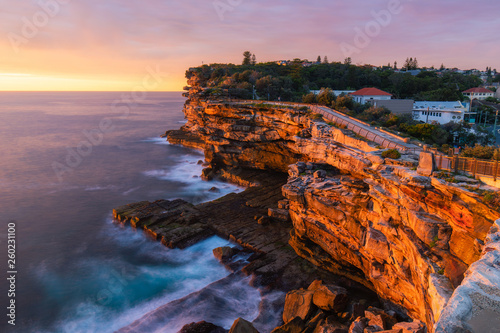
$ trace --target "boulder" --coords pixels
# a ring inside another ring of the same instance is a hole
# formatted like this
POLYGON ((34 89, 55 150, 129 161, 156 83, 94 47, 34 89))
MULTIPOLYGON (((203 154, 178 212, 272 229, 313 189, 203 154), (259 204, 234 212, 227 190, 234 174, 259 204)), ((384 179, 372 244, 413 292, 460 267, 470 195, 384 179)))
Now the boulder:
POLYGON ((341 312, 346 306, 348 302, 348 297, 347 290, 341 287, 336 286, 332 285, 321 285, 314 293, 313 300, 314 304, 321 309, 326 311, 330 311, 341 312))
POLYGON ((392 326, 398 322, 393 317, 386 314, 383 310, 373 307, 369 307, 365 312, 365 317, 369 320, 368 325, 373 326, 380 327, 380 330, 388 329, 394 327, 392 326))
POLYGON ((214 324, 203 321, 196 323, 194 322, 186 325, 182 327, 182 329, 177 333, 225 333, 226 331, 221 327, 214 325, 214 324))
POLYGON ((359 317, 354 321, 351 324, 349 328, 349 333, 364 333, 364 329, 366 328, 368 323, 368 319, 359 317))
POLYGON ((220 261, 226 261, 230 259, 237 253, 238 253, 238 250, 230 247, 220 247, 213 249, 213 251, 214 257, 220 261))
POLYGON ((289 292, 286 296, 285 305, 283 315, 283 320, 285 324, 291 321, 296 317, 306 320, 312 315, 315 309, 313 302, 314 291, 300 289, 289 292))
POLYGON ((420 155, 419 161, 419 165, 417 171, 420 174, 424 176, 431 176, 434 171, 436 170, 436 166, 434 154, 430 152, 421 152, 420 155))
POLYGON ((404 333, 426 333, 426 327, 424 323, 418 320, 416 320, 412 322, 402 322, 398 323, 393 326, 393 330, 395 330, 399 329, 404 333))
POLYGON ((277 220, 285 222, 289 222, 290 220, 290 215, 288 210, 284 209, 276 208, 274 209, 269 207, 268 212, 269 217, 271 217, 277 220))
POLYGON ((316 280, 314 281, 309 285, 308 290, 313 291, 315 291, 323 284, 321 280, 316 280))
POLYGON ((305 323, 301 318, 297 317, 292 320, 284 325, 277 328, 272 331, 272 333, 302 333, 305 327, 305 323))
POLYGON ((229 332, 230 333, 259 333, 250 322, 247 321, 242 318, 237 318, 239 319, 236 319, 231 328, 229 332))
POLYGON ((358 318, 359 317, 363 317, 366 309, 366 307, 365 305, 358 302, 351 304, 351 309, 350 313, 352 314, 351 319, 352 320, 354 320, 358 318))
POLYGON ((330 316, 323 320, 319 323, 314 331, 314 333, 348 333, 348 327, 338 322, 337 323, 337 318, 334 316, 330 316))
POLYGON ((326 171, 322 170, 318 170, 314 172, 313 177, 316 179, 324 179, 326 176, 326 171))

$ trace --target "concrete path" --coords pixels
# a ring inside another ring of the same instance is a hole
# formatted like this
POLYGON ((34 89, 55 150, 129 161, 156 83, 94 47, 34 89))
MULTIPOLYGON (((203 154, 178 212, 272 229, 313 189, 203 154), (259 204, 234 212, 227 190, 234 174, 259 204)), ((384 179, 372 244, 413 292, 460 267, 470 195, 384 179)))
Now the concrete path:
POLYGON ((424 150, 423 148, 413 144, 404 142, 404 138, 393 134, 354 118, 340 112, 327 107, 301 103, 265 101, 244 100, 231 102, 239 104, 255 103, 253 104, 261 103, 274 105, 300 107, 308 107, 312 112, 320 114, 326 119, 336 124, 337 125, 344 126, 358 135, 376 143, 385 148, 391 148, 406 152, 418 153, 424 150))

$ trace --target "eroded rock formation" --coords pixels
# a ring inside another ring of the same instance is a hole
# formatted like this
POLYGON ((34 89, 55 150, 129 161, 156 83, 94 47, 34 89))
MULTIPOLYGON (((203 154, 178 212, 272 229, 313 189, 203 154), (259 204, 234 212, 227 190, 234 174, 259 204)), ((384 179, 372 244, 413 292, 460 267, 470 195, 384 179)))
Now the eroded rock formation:
POLYGON ((431 331, 455 288, 460 285, 468 267, 480 258, 487 232, 500 214, 483 204, 478 194, 434 177, 423 176, 417 173, 418 156, 406 154, 399 160, 384 159, 374 145, 348 132, 315 119, 305 110, 277 106, 210 103, 192 96, 186 103, 184 110, 188 123, 180 130, 167 133, 170 142, 196 146, 204 149, 210 172, 225 168, 249 168, 289 172, 289 178, 282 190, 287 200, 280 209, 287 209, 293 223, 290 244, 300 256, 329 271, 344 275, 373 289, 383 298, 416 319, 423 320, 431 331))

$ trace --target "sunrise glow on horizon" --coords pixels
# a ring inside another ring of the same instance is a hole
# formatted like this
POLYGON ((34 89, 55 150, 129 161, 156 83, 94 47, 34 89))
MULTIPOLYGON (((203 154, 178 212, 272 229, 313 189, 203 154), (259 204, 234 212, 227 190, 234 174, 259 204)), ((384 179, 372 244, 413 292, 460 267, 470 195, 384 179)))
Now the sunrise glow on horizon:
POLYGON ((327 56, 330 61, 342 61, 349 55, 354 64, 388 65, 397 61, 400 66, 407 57, 416 57, 422 67, 441 66, 483 70, 487 67, 500 69, 498 36, 500 4, 493 0, 482 0, 472 6, 466 1, 363 0, 347 3, 322 0, 312 3, 278 0, 266 1, 200 1, 182 2, 151 0, 140 3, 128 0, 88 1, 52 0, 8 2, 0 0, 5 9, 0 14, 0 47, 2 58, 0 62, 0 91, 128 91, 141 84, 148 74, 147 68, 159 68, 163 76, 161 82, 149 91, 181 91, 186 84, 184 73, 190 67, 213 63, 241 63, 243 51, 249 50, 257 55, 257 61, 262 62, 297 58, 315 60, 317 56, 327 56))

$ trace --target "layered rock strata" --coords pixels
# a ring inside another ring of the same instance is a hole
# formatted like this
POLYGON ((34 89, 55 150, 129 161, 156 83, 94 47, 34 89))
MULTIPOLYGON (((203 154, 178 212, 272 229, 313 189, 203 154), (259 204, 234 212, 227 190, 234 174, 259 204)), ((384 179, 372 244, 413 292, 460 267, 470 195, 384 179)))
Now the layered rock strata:
POLYGON ((170 142, 183 143, 181 138, 195 137, 203 148, 211 170, 226 168, 248 168, 291 172, 287 184, 283 186, 283 193, 287 200, 283 204, 293 222, 290 243, 297 253, 316 265, 335 273, 345 275, 376 291, 389 302, 398 305, 414 318, 424 321, 431 330, 454 289, 459 286, 468 267, 480 257, 488 230, 500 214, 482 203, 480 196, 462 187, 431 176, 423 176, 417 173, 418 156, 404 154, 400 160, 384 159, 374 145, 346 131, 316 120, 305 110, 257 105, 234 105, 201 101, 191 97, 185 105, 184 112, 188 121, 181 131, 167 132, 170 142))

